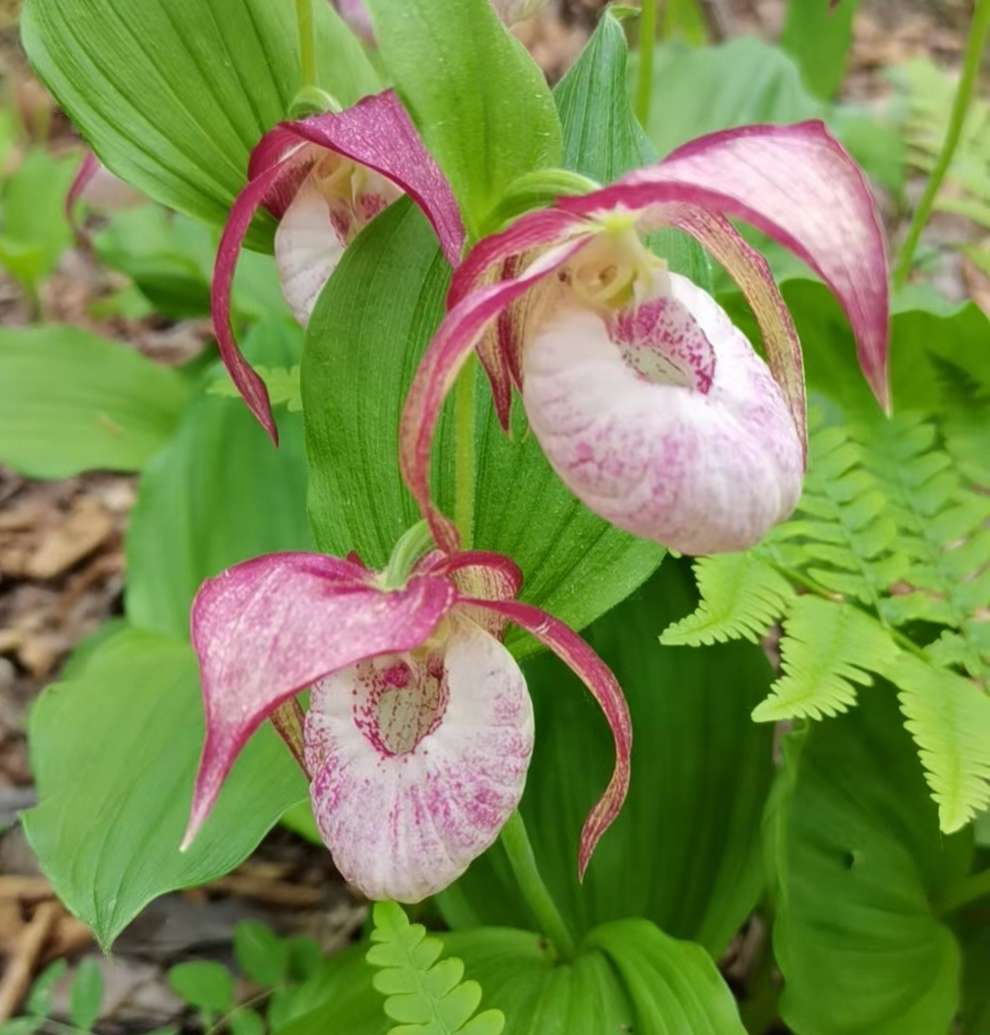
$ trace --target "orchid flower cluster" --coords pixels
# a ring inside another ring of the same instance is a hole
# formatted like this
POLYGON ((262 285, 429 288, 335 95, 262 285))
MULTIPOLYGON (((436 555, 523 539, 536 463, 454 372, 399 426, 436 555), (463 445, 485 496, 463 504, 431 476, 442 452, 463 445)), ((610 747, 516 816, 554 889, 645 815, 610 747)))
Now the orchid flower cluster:
MULTIPOLYGON (((275 254, 285 298, 303 325, 343 254, 364 227, 405 194, 423 210, 454 273, 446 313, 418 368, 400 420, 401 472, 426 521, 401 539, 385 572, 371 571, 358 559, 299 553, 269 555, 236 566, 203 585, 192 609, 192 633, 201 668, 207 731, 186 843, 200 830, 239 751, 262 722, 271 718, 310 779, 313 812, 341 874, 371 898, 414 902, 449 885, 494 841, 522 798, 534 738, 533 713, 523 673, 501 639, 512 622, 559 656, 580 678, 604 712, 616 744, 614 773, 583 827, 578 865, 582 875, 599 840, 620 810, 628 785, 632 733, 627 706, 614 676, 586 642, 556 618, 518 599, 523 578, 513 559, 476 549, 438 507, 430 480, 434 434, 447 394, 473 354, 484 367, 503 429, 517 394, 532 432, 559 478, 582 503, 616 527, 690 555, 746 549, 793 512, 800 495, 806 459, 806 405, 801 348, 792 318, 765 260, 730 222, 739 219, 794 252, 828 285, 853 325, 862 371, 881 405, 887 406, 888 295, 885 244, 874 200, 860 170, 820 122, 749 126, 696 139, 657 163, 604 186, 590 182, 477 241, 467 241, 455 196, 396 93, 387 90, 348 108, 281 124, 259 141, 220 243, 213 284, 213 318, 223 361, 250 409, 276 442, 277 431, 264 383, 239 350, 230 319, 231 284, 242 242, 260 208, 278 219, 275 254), (648 235, 665 227, 687 232, 736 279, 762 331, 765 361, 712 297, 650 249, 648 235), (297 697, 311 691, 305 714, 297 697)), ((538 3, 498 3, 505 21, 531 15, 538 3)), ((340 0, 342 14, 360 20, 361 4, 340 0)))

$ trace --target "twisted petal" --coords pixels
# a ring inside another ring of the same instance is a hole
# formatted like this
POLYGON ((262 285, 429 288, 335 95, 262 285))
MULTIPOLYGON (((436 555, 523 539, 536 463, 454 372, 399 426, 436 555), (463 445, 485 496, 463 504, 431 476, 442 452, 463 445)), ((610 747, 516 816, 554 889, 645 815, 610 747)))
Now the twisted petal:
POLYGON ((778 386, 745 337, 712 298, 684 277, 670 275, 670 296, 621 314, 611 327, 595 312, 563 306, 547 318, 525 351, 523 397, 532 430, 562 481, 591 509, 616 526, 692 555, 748 549, 791 513, 800 495, 803 467, 803 447, 778 386))
POLYGON ((323 837, 344 877, 370 898, 415 902, 446 887, 465 871, 470 862, 490 846, 520 800, 533 747, 533 713, 525 681, 514 659, 497 640, 465 618, 458 618, 447 641, 428 659, 393 654, 360 664, 322 681, 313 693, 306 723, 307 750, 322 762, 311 787, 314 814, 323 837))
POLYGON ((213 278, 212 307, 214 327, 224 364, 251 410, 276 442, 278 438, 265 385, 240 353, 230 323, 230 300, 233 277, 241 246, 257 210, 264 205, 278 217, 285 214, 320 150, 332 151, 381 174, 411 196, 430 219, 446 256, 453 264, 459 260, 464 231, 452 191, 421 140, 393 90, 367 98, 347 110, 280 125, 265 136, 254 152, 249 167, 249 183, 234 203, 219 246, 213 278))
POLYGON ((205 819, 236 756, 261 722, 296 694, 330 673, 382 653, 415 649, 427 639, 454 602, 455 590, 445 579, 415 575, 403 589, 383 593, 370 584, 365 570, 350 562, 314 554, 290 553, 267 556, 236 566, 202 585, 193 606, 191 624, 193 645, 199 658, 206 719, 206 736, 184 845, 188 845, 205 819))
POLYGON ((526 630, 557 655, 582 680, 602 709, 614 738, 616 758, 613 774, 604 793, 589 815, 582 829, 579 852, 578 875, 582 879, 599 840, 620 812, 627 793, 629 784, 632 729, 628 707, 620 686, 610 670, 589 644, 563 623, 537 608, 517 601, 493 601, 461 599, 461 604, 472 604, 500 614, 526 630))
POLYGON ((639 213, 644 227, 669 223, 669 204, 679 202, 719 215, 743 219, 793 251, 825 281, 845 309, 856 336, 860 365, 881 406, 889 406, 888 365, 889 327, 888 271, 885 241, 879 214, 865 177, 849 155, 819 120, 788 126, 758 125, 708 135, 684 145, 659 164, 635 172, 603 190, 580 197, 560 199, 558 207, 575 215, 592 216, 620 208, 639 213))
POLYGON ((65 198, 65 212, 67 220, 78 235, 80 228, 77 218, 78 203, 84 200, 94 207, 103 211, 114 211, 131 207, 145 200, 143 195, 111 172, 103 165, 93 152, 87 151, 65 198))
POLYGON ((400 425, 400 459, 404 479, 430 525, 437 544, 442 550, 453 553, 457 551, 459 536, 455 526, 433 504, 429 488, 430 449, 443 402, 458 374, 485 330, 505 308, 535 285, 565 264, 585 243, 579 238, 553 248, 537 259, 517 278, 482 288, 464 297, 448 314, 430 345, 417 371, 405 402, 400 425))

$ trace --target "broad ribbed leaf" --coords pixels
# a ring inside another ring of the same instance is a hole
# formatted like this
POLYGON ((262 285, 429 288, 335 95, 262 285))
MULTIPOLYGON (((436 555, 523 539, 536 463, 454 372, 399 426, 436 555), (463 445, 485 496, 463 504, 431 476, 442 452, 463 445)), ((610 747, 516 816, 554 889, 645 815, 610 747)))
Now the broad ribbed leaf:
POLYGON ((227 782, 216 809, 193 848, 183 855, 178 849, 188 815, 194 775, 202 741, 202 709, 195 657, 189 645, 145 632, 126 629, 104 642, 71 681, 48 687, 32 712, 30 728, 31 758, 41 803, 24 815, 24 829, 42 867, 62 901, 92 928, 105 949, 149 900, 177 888, 198 885, 229 872, 245 858, 285 809, 306 796, 305 782, 288 752, 271 729, 262 729, 251 742, 227 782))
MULTIPOLYGON (((420 517, 401 481, 397 464, 399 411, 418 359, 440 318, 449 273, 428 226, 419 213, 403 201, 385 212, 350 248, 321 297, 310 323, 303 363, 303 395, 310 466, 310 514, 319 548, 338 556, 354 550, 372 567, 383 567, 398 537, 420 517)), ((660 548, 614 530, 577 502, 564 488, 547 463, 534 437, 525 433, 525 422, 519 407, 511 438, 504 436, 494 416, 488 389, 479 371, 477 376, 476 441, 478 460, 475 518, 475 547, 509 554, 527 577, 522 597, 580 628, 616 604, 644 580, 663 554, 660 548)), ((442 508, 450 510, 453 455, 449 421, 436 437, 434 481, 442 508)), ((534 640, 516 640, 524 653, 534 649, 534 640)))
MULTIPOLYGON (((747 644, 719 645, 701 651, 660 647, 656 636, 672 617, 690 608, 695 600, 686 563, 670 561, 643 588, 587 630, 586 637, 614 671, 629 700, 634 730, 631 788, 622 814, 600 843, 582 887, 576 880, 577 845, 581 822, 607 779, 614 756, 606 724, 588 703, 575 677, 551 657, 536 658, 526 666, 527 680, 535 701, 538 735, 522 808, 541 870, 570 921, 582 932, 608 920, 642 915, 677 937, 691 938, 718 955, 756 903, 761 889, 758 830, 771 775, 771 731, 748 722, 748 713, 765 693, 772 674, 758 646, 747 644)), ((439 898, 446 918, 457 927, 480 923, 528 925, 534 922, 516 892, 500 845, 474 863, 459 883, 439 898)))
MULTIPOLYGON (((266 130, 285 117, 301 84, 293 4, 266 0, 72 0, 27 0, 22 17, 22 41, 36 70, 104 163, 121 178, 168 206, 217 224, 224 223, 231 202, 244 184, 248 156, 266 130)), ((316 4, 321 84, 346 105, 378 88, 378 80, 361 47, 327 3, 316 4)))
POLYGON ((510 183, 526 171, 560 164, 560 127, 553 101, 541 71, 523 47, 500 22, 489 0, 459 0, 455 3, 438 3, 434 0, 368 0, 382 58, 429 149, 448 178, 461 205, 470 234, 480 236, 484 220, 510 183))
POLYGON ((797 1031, 826 1035, 931 1035, 947 1032, 959 999, 960 952, 950 929, 937 917, 936 904, 948 887, 967 872, 970 849, 969 835, 941 835, 912 742, 903 728, 893 690, 886 684, 864 692, 857 710, 787 735, 784 770, 767 827, 767 854, 776 876, 775 954, 785 979, 781 1016, 797 1031))
POLYGON ((834 4, 808 3, 804 0, 790 0, 786 20, 780 40, 782 46, 794 56, 800 65, 804 82, 818 96, 828 100, 837 92, 845 76, 848 52, 853 39, 853 22, 860 0, 840 0, 834 4))
POLYGON ((0 330, 0 461, 31 477, 61 478, 96 469, 137 471, 171 439, 191 390, 181 374, 146 359, 132 347, 103 340, 76 328, 51 325, 31 328, 0 330))
MULTIPOLYGON (((207 391, 211 384, 227 385, 226 376, 217 363, 197 390, 201 393, 184 417, 174 441, 145 469, 126 544, 129 564, 126 605, 131 624, 184 639, 188 636, 190 603, 201 582, 233 564, 270 551, 311 549, 312 540, 305 513, 306 475, 301 414, 288 412, 279 413, 283 445, 276 451, 239 398, 224 397, 207 391)), ((298 363, 301 334, 295 326, 278 319, 257 325, 244 346, 254 362, 286 369, 298 363)))

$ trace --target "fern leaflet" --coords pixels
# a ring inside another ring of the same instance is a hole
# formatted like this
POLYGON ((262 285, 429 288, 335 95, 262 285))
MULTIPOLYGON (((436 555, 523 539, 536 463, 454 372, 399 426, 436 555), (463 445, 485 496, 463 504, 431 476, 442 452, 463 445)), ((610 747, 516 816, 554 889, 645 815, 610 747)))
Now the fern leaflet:
POLYGON ((812 596, 803 596, 795 600, 785 625, 786 634, 781 644, 783 674, 771 687, 771 695, 753 711, 754 721, 775 721, 794 718, 818 719, 845 711, 856 703, 856 684, 869 687, 874 681, 869 671, 892 661, 900 653, 886 630, 874 619, 854 606, 832 602, 812 596))
POLYGON ((392 901, 375 904, 373 914, 375 926, 370 939, 375 943, 367 953, 367 961, 379 970, 374 979, 374 988, 387 997, 383 1008, 389 1018, 400 1023, 389 1031, 389 1035, 501 1035, 505 1022, 504 1015, 496 1009, 475 1015, 483 994, 476 981, 463 981, 464 963, 453 956, 439 961, 443 946, 438 939, 427 936, 425 928, 419 924, 411 924, 402 908, 392 901))
POLYGON ((940 828, 948 833, 958 830, 990 805, 990 698, 970 681, 948 670, 935 667, 912 655, 902 653, 886 674, 900 688, 899 701, 908 728, 918 745, 927 780, 939 809, 940 828))
POLYGON ((702 598, 697 611, 672 625, 662 633, 661 642, 666 645, 707 645, 742 637, 756 643, 786 611, 794 595, 791 584, 769 564, 753 552, 699 559, 695 564, 694 571, 702 598))

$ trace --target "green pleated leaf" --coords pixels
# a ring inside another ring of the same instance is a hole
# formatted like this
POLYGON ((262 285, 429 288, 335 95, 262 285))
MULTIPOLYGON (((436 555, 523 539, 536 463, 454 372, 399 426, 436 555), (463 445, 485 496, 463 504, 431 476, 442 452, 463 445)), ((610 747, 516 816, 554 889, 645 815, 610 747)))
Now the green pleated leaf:
MULTIPOLYGON (((123 179, 168 206, 213 223, 224 223, 229 205, 244 183, 249 153, 265 131, 286 116, 300 83, 297 37, 293 4, 266 0, 76 0, 68 6, 60 0, 26 0, 21 20, 23 44, 34 67, 102 160, 123 179)), ((321 84, 345 105, 378 88, 378 80, 361 47, 327 2, 316 4, 321 84)), ((272 221, 261 223, 271 233, 272 221)))
POLYGON ((185 377, 151 361, 131 347, 106 341, 75 328, 54 325, 0 330, 0 462, 34 478, 61 478, 96 469, 137 471, 169 441, 191 392, 185 377))
POLYGON ((795 57, 800 66, 804 82, 817 96, 828 99, 834 96, 845 78, 847 56, 853 40, 853 22, 860 0, 842 0, 835 4, 817 3, 809 4, 804 0, 790 0, 786 20, 780 40, 782 46, 795 57))
MULTIPOLYGON (((614 671, 629 701, 634 729, 631 789, 623 812, 600 843, 582 887, 576 877, 578 835, 583 821, 606 783, 613 763, 613 747, 606 723, 574 675, 553 658, 542 656, 526 664, 527 681, 534 698, 538 735, 522 807, 541 871, 570 922, 582 933, 603 922, 630 916, 644 916, 674 936, 693 939, 717 956, 755 905, 762 886, 758 830, 771 778, 771 731, 748 721, 749 711, 764 695, 772 673, 759 647, 749 644, 718 645, 699 651, 660 647, 656 635, 672 617, 690 609, 695 600, 687 564, 668 560, 648 584, 586 631, 587 639, 614 671)), ((534 922, 518 895, 500 844, 474 863, 463 879, 438 898, 446 919, 457 927, 481 923, 526 926, 534 922)))
POLYGON ((793 122, 822 115, 823 104, 802 85, 800 71, 790 55, 755 38, 742 37, 717 46, 692 49, 675 44, 658 48, 654 68, 653 95, 647 134, 661 156, 698 135, 758 122, 793 122))
POLYGON ((429 149, 449 179, 461 206, 470 234, 480 237, 485 219, 510 183, 525 172, 560 164, 560 127, 553 101, 541 70, 497 17, 489 0, 465 0, 441 4, 433 0, 366 0, 373 16, 381 56, 429 149))
MULTIPOLYGON (((276 451, 241 400, 209 392, 207 387, 227 383, 221 367, 216 363, 184 417, 174 441, 145 469, 126 544, 129 570, 125 607, 132 625, 180 638, 188 637, 189 607, 201 581, 240 561, 273 551, 312 549, 312 539, 306 516, 306 473, 301 414, 278 410, 282 446, 276 451)), ((245 353, 255 362, 286 368, 298 363, 301 332, 292 324, 276 319, 258 325, 245 341, 245 353)))
MULTIPOLYGON (((617 19, 606 10, 580 57, 557 86, 554 93, 564 132, 564 165, 605 185, 633 170, 656 162, 658 154, 634 114, 626 87, 628 54, 625 32, 617 19)), ((711 267, 705 251, 689 236, 674 229, 652 235, 651 244, 655 251, 666 259, 673 270, 687 276, 706 290, 711 287, 711 267)))
POLYGON ((307 795, 303 777, 275 733, 266 726, 251 741, 227 781, 216 809, 192 848, 184 854, 178 848, 186 822, 203 734, 202 710, 196 661, 189 645, 137 630, 125 630, 103 643, 73 680, 48 687, 32 711, 29 731, 32 763, 41 803, 22 817, 26 835, 42 867, 62 901, 92 928, 105 949, 148 902, 165 892, 206 882, 230 871, 248 855, 285 809, 307 795))
MULTIPOLYGON (((341 556, 355 549, 369 566, 383 568, 398 537, 420 517, 398 473, 398 427, 402 403, 419 359, 442 314, 449 273, 425 219, 405 201, 391 207, 352 244, 319 301, 309 326, 301 373, 310 468, 309 509, 318 545, 323 551, 341 556)), ((475 547, 508 554, 521 566, 527 579, 523 597, 580 628, 627 596, 658 565, 663 550, 611 528, 570 495, 548 465, 534 437, 526 433, 521 406, 516 409, 512 437, 504 436, 492 411, 490 392, 479 370, 477 375, 476 444, 478 463, 475 520, 475 547)), ((453 453, 449 423, 438 431, 433 480, 441 506, 450 511, 453 453)), ((519 645, 524 652, 534 648, 528 638, 519 645)))
POLYGON ((626 919, 601 926, 590 934, 585 945, 604 950, 616 967, 633 1003, 636 1016, 635 1031, 641 1035, 666 1035, 670 1032, 719 1035, 745 1035, 734 998, 711 957, 698 945, 673 939, 644 919, 626 919))
MULTIPOLYGON (((466 978, 482 986, 481 1010, 504 1012, 506 1035, 610 1035, 633 1031, 647 1035, 743 1035, 733 997, 710 957, 699 946, 675 940, 643 920, 626 920, 604 926, 592 933, 581 953, 572 962, 560 963, 537 934, 505 928, 485 928, 436 936, 446 956, 462 960, 466 978)), ((359 946, 332 961, 300 991, 299 1002, 311 1008, 284 1026, 276 1027, 273 1035, 386 1035, 394 1023, 383 1014, 381 994, 371 985, 375 971, 362 960, 359 946)), ((428 1030, 438 1034, 458 1029, 438 1025, 428 1030)), ((400 1027, 397 1032, 420 1030, 400 1027)))
POLYGON ((784 1020, 796 1031, 827 1035, 940 1035, 947 1032, 959 1001, 960 953, 955 937, 937 915, 936 902, 968 869, 971 840, 967 834, 947 837, 939 832, 935 807, 928 796, 914 747, 902 724, 893 690, 883 685, 863 692, 857 710, 789 735, 785 743, 785 764, 767 827, 767 854, 775 875, 774 951, 785 980, 781 1009, 784 1020))

